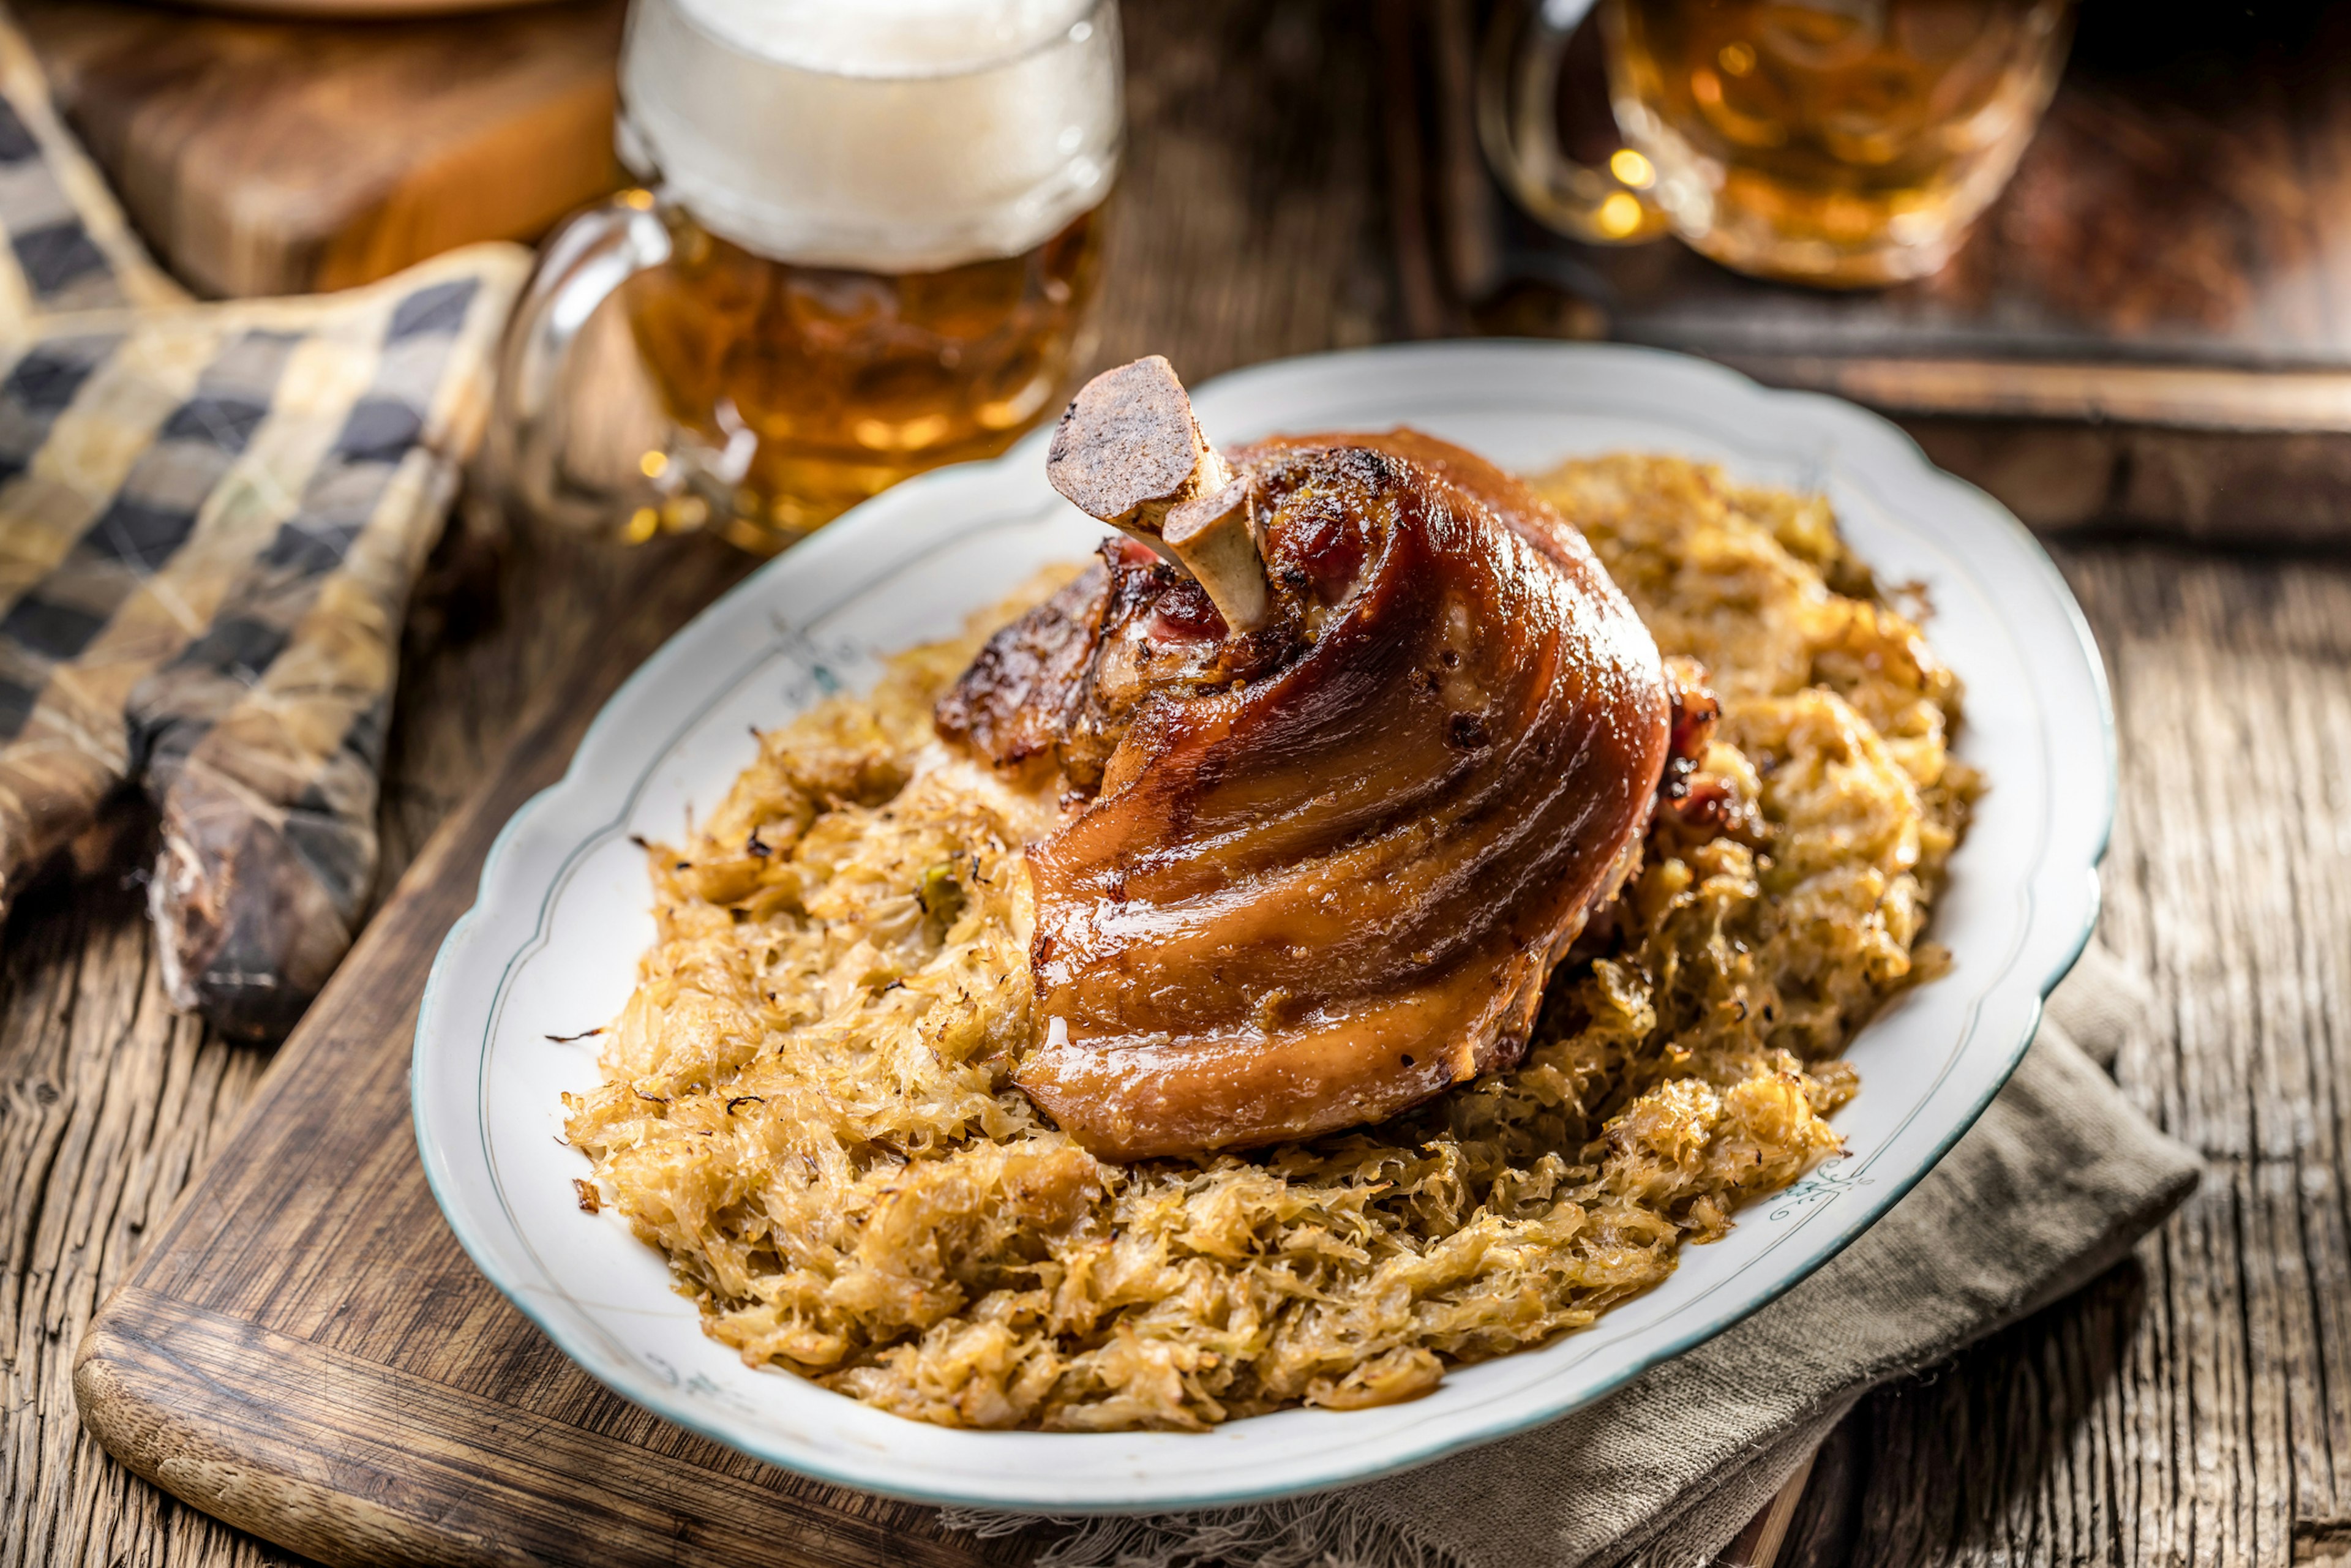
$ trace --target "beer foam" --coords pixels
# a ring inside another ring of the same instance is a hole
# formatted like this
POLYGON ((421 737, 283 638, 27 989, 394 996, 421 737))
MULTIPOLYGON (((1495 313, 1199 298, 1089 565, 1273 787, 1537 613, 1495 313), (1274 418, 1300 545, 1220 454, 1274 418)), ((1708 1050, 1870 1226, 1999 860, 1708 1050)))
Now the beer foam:
POLYGON ((719 38, 755 57, 810 70, 862 76, 904 77, 961 72, 1004 61, 1061 37, 1095 7, 1091 0, 679 0, 680 9, 719 38))
POLYGON ((893 272, 929 270, 1029 250, 1103 198, 1114 174, 1123 134, 1117 8, 1109 0, 642 0, 632 9, 622 70, 621 156, 643 176, 656 179, 702 225, 759 254, 796 263, 893 272))

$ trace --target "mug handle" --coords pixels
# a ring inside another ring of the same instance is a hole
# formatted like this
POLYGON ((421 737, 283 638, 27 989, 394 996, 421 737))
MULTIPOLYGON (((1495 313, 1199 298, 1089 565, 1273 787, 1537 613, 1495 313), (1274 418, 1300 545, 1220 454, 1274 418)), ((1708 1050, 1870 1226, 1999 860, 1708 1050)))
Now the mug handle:
POLYGON ((599 309, 629 278, 670 258, 671 236, 651 192, 634 188, 572 216, 549 239, 515 308, 500 345, 487 451, 492 481, 505 495, 538 515, 567 526, 590 529, 612 528, 628 497, 613 479, 582 473, 567 462, 575 400, 570 394, 572 361, 583 330, 599 309))
POLYGON ((1505 0, 1496 9, 1483 42, 1475 96, 1479 135, 1488 162, 1520 206, 1549 228, 1581 242, 1612 245, 1641 244, 1664 233, 1666 215, 1648 193, 1656 175, 1646 158, 1630 149, 1621 150, 1604 170, 1571 159, 1560 144, 1557 119, 1558 88, 1569 42, 1596 0, 1505 0))

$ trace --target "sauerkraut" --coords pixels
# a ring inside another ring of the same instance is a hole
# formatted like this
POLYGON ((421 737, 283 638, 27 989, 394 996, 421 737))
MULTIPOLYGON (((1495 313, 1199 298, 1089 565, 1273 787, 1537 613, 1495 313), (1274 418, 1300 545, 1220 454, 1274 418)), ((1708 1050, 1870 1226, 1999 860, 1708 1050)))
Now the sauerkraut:
POLYGON ((601 1037, 602 1087, 567 1101, 569 1139, 592 1161, 599 1192, 668 1260, 710 1333, 743 1354, 910 1417, 972 1427, 1196 1428, 1291 1405, 1363 1407, 1425 1394, 1453 1365, 1545 1343, 1669 1275, 1682 1243, 1722 1236, 1740 1205, 1789 1185, 1840 1143, 1827 1117, 1857 1090, 1841 1048, 1886 998, 1936 969, 1919 931, 1979 783, 1947 750, 1960 693, 1912 622, 1846 549, 1823 501, 1734 486, 1710 467, 1622 455, 1563 467, 1537 484, 1585 534, 1668 653, 1703 662, 1724 712, 1687 792, 1704 810, 1659 813, 1640 872, 1555 975, 1524 1061, 1382 1125, 1245 1154, 1117 1166, 1096 1161, 1048 1124, 1008 1078, 1031 1025, 1022 845, 1048 827, 1053 809, 950 757, 931 733, 930 705, 1016 602, 951 640, 900 655, 870 694, 835 698, 761 738, 760 755, 689 843, 648 850, 659 931, 630 1002, 601 1037))

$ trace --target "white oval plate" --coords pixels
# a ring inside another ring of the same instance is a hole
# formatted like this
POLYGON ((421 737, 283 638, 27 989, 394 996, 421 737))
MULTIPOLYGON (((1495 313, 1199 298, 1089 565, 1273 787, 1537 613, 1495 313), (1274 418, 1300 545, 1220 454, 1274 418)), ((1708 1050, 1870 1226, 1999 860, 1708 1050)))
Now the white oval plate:
POLYGON ((995 462, 950 468, 898 486, 758 572, 681 632, 619 691, 589 731, 565 779, 518 811, 488 856, 477 903, 445 940, 424 994, 413 1067, 416 1138, 432 1186, 457 1237, 488 1278, 593 1377, 659 1415, 773 1463, 831 1481, 925 1501, 1055 1512, 1165 1510, 1271 1499, 1389 1473, 1544 1422, 1586 1404, 1762 1306, 1834 1255, 1907 1190, 1972 1123, 2020 1060, 2049 990, 2074 962, 2092 926, 2115 788, 2113 727, 2101 665, 2079 610, 2045 553, 1996 502, 1937 469, 1889 423, 1828 397, 1770 391, 1701 360, 1631 348, 1496 342, 1378 349, 1274 363, 1218 379, 1195 394, 1203 425, 1226 443, 1278 432, 1417 426, 1521 471, 1622 448, 1715 460, 1741 480, 1828 493, 1855 548, 1889 581, 1922 581, 1934 605, 1931 638, 1969 687, 1959 751, 1991 780, 1930 926, 1957 959, 1950 974, 1903 998, 1852 1043, 1863 1091, 1835 1119, 1849 1150, 1788 1191, 1743 1210, 1726 1239, 1687 1249, 1669 1281, 1551 1345, 1454 1371, 1421 1401, 1349 1413, 1301 1408, 1230 1423, 1205 1435, 989 1433, 946 1429, 893 1416, 788 1374, 753 1369, 704 1334, 661 1259, 612 1213, 580 1213, 569 1185, 590 1166, 560 1141, 559 1094, 596 1083, 592 1049, 549 1044, 616 1014, 653 935, 648 882, 629 834, 674 839, 692 808, 706 813, 755 754, 749 727, 770 727, 823 694, 871 679, 876 655, 937 636, 1051 561, 1079 558, 1102 534, 1044 484, 1042 431, 995 462))

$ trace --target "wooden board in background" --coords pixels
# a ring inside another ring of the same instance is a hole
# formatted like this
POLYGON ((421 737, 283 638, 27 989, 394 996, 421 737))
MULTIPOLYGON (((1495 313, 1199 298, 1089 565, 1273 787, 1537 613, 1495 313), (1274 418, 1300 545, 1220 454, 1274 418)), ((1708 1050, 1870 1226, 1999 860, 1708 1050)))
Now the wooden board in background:
POLYGON ((534 239, 565 214, 621 183, 611 141, 622 0, 578 0, 500 14, 426 20, 334 23, 198 15, 95 0, 16 0, 12 9, 49 73, 57 99, 162 261, 191 286, 208 295, 270 295, 344 287, 386 276, 432 254, 479 239, 534 239))

